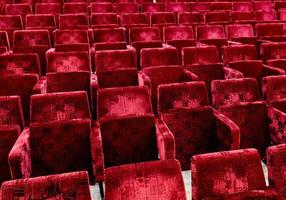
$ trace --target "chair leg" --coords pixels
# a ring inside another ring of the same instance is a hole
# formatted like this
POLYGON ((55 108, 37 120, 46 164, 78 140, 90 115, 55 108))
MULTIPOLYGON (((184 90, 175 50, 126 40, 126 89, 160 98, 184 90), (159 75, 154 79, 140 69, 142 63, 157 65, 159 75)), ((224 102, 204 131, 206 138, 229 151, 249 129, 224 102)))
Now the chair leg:
POLYGON ((101 182, 103 181, 99 182, 99 186, 101 198, 103 200, 104 198, 104 193, 103 182, 101 182))

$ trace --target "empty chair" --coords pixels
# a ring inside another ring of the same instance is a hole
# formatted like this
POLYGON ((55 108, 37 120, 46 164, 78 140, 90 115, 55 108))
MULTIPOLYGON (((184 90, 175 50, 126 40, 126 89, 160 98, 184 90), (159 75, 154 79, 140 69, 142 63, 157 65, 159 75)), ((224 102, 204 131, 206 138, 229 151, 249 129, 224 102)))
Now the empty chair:
POLYGON ((183 47, 192 46, 196 46, 196 42, 194 36, 193 28, 192 27, 184 26, 168 26, 163 28, 163 41, 172 46, 176 47, 181 62, 181 56, 182 58, 181 51, 183 47))
POLYGON ((267 189, 259 154, 256 149, 246 149, 244 150, 226 151, 193 156, 191 161, 192 179, 192 197, 194 200, 209 199, 213 199, 213 195, 218 199, 267 199, 271 200, 277 198, 277 194, 273 191, 267 189), (206 177, 206 171, 208 174, 206 177), (238 187, 234 187, 235 184, 238 187))
POLYGON ((24 22, 25 16, 28 14, 32 14, 33 12, 32 13, 32 8, 30 4, 6 4, 5 9, 6 16, 7 15, 21 15, 22 17, 23 22, 24 22))
POLYGON ((73 91, 75 92, 70 92, 50 93, 34 95, 31 98, 30 113, 31 111, 31 118, 30 123, 44 123, 48 122, 68 120, 85 119, 90 119, 91 116, 87 93, 84 91, 73 91))
POLYGON ((119 20, 116 14, 114 13, 93 13, 91 16, 91 28, 93 29, 102 28, 106 28, 119 27, 119 20))
POLYGON ((88 23, 87 16, 83 14, 64 14, 59 16, 59 29, 88 29, 88 23))
POLYGON ((40 29, 42 30, 18 30, 14 32, 13 52, 16 53, 36 53, 39 55, 41 66, 41 71, 42 75, 46 75, 46 60, 45 55, 46 51, 50 49, 51 48, 51 44, 48 30, 44 30, 40 29))
POLYGON ((285 71, 286 70, 285 66, 286 60, 286 43, 284 42, 281 42, 277 43, 265 43, 261 44, 260 52, 261 58, 262 59, 263 59, 266 64, 270 66, 279 68, 285 71))
POLYGON ((184 2, 166 2, 165 5, 165 12, 171 12, 176 13, 183 12, 187 12, 189 11, 188 6, 188 4, 184 2))
POLYGON ((232 10, 232 3, 230 2, 210 2, 209 6, 211 11, 228 11, 232 10))
POLYGON ((252 78, 242 78, 240 79, 216 80, 212 81, 211 87, 212 99, 212 103, 213 107, 217 108, 221 106, 237 104, 247 102, 251 102, 258 101, 260 98, 260 93, 258 87, 258 85, 256 79, 252 78))
POLYGON ((163 36, 163 27, 166 26, 172 26, 176 25, 176 18, 174 13, 170 12, 157 12, 155 13, 151 13, 151 26, 156 27, 158 27, 160 31, 160 35, 163 36))
POLYGON ((88 12, 88 5, 85 3, 80 3, 76 2, 78 3, 64 3, 63 8, 63 13, 66 14, 81 14, 79 13, 87 14, 88 12))
POLYGON ((125 35, 125 30, 122 28, 99 28, 97 29, 93 29, 93 34, 94 42, 93 46, 95 49, 95 51, 100 50, 104 50, 123 49, 127 49, 127 45, 125 35))
POLYGON ((10 45, 8 35, 6 31, 0 31, 0 54, 3 53, 5 53, 10 50, 10 45))
POLYGON ((10 171, 7 158, 8 158, 9 151, 10 151, 16 141, 18 137, 21 133, 25 126, 21 101, 19 96, 9 96, 5 97, 0 97, 0 108, 1 112, 0 117, 0 131, 1 135, 0 137, 2 142, 1 145, 1 153, 0 158, 2 165, 1 163, 0 172, 1 170, 0 180, 1 184, 3 181, 10 180, 11 178, 10 171))
POLYGON ((122 26, 126 28, 126 32, 129 33, 129 29, 135 27, 146 27, 150 26, 150 23, 146 14, 144 13, 124 13, 120 15, 120 19, 121 25, 122 26))
POLYGON ((255 26, 256 23, 253 12, 249 11, 234 11, 230 12, 230 14, 231 22, 239 25, 242 24, 248 24, 254 26, 255 26))
POLYGON ((205 19, 203 13, 197 12, 180 12, 182 13, 178 13, 178 24, 181 25, 192 26, 195 30, 195 26, 197 25, 201 25, 205 23, 205 19))
POLYGON ((36 5, 35 14, 55 14, 53 15, 61 14, 62 10, 61 7, 61 5, 57 3, 37 3, 36 5))
POLYGON ((142 6, 142 12, 147 13, 162 12, 164 12, 164 4, 160 3, 143 3, 142 6))
POLYGON ((98 109, 98 114, 97 119, 109 118, 111 117, 126 116, 138 113, 153 113, 151 103, 149 92, 148 88, 143 86, 132 86, 128 87, 119 87, 102 89, 98 90, 98 103, 97 101, 98 109), (114 98, 118 100, 114 101, 114 98))
POLYGON ((231 21, 228 20, 230 19, 229 14, 228 12, 220 11, 215 11, 211 12, 207 12, 205 15, 205 19, 207 24, 227 24, 231 21))
POLYGON ((272 6, 272 2, 270 1, 254 1, 253 4, 253 10, 256 11, 261 11, 268 12, 273 10, 272 6))
POLYGON ((117 13, 138 13, 139 11, 139 5, 136 3, 117 3, 119 4, 114 4, 114 12, 117 13))
POLYGON ((97 3, 91 3, 90 6, 91 13, 109 13, 113 12, 113 7, 112 3, 104 2, 101 3, 101 2, 97 3))
POLYGON ((283 29, 284 24, 282 23, 259 23, 255 26, 257 37, 260 38, 262 40, 268 40, 274 42, 281 42, 286 40, 285 38, 284 31, 284 27, 283 29))
POLYGON ((16 197, 19 198, 24 198, 30 196, 34 197, 39 199, 43 197, 52 198, 58 198, 63 192, 66 198, 72 197, 79 198, 83 198, 87 200, 91 200, 91 196, 89 188, 89 182, 88 175, 86 171, 82 171, 80 172, 73 172, 62 174, 44 176, 33 178, 29 178, 25 179, 8 181, 4 183, 1 187, 2 193, 1 195, 2 199, 12 199, 16 197), (56 189, 51 193, 51 186, 56 189))
POLYGON ((238 2, 233 2, 232 5, 232 10, 235 11, 252 11, 252 4, 251 2, 237 1, 238 2))
POLYGON ((232 25, 228 25, 225 27, 227 38, 232 41, 239 42, 243 44, 252 44, 256 45, 257 43, 257 38, 254 33, 253 27, 251 25, 247 24, 234 24, 232 25))
POLYGON ((159 114, 177 109, 186 108, 196 108, 209 105, 209 99, 208 97, 206 84, 202 81, 194 81, 192 82, 174 83, 160 84, 157 89, 158 93, 158 106, 157 104, 158 112, 159 114))
POLYGON ((165 160, 163 161, 155 161, 145 162, 138 164, 132 164, 120 166, 113 167, 106 169, 106 178, 105 185, 106 183, 105 200, 111 200, 123 198, 127 200, 145 198, 156 198, 168 200, 177 199, 186 200, 186 195, 181 171, 179 163, 175 160, 165 160), (152 190, 148 185, 140 186, 136 184, 139 177, 143 182, 148 181, 149 184, 152 185, 152 190), (121 184, 115 186, 113 182, 129 182, 128 186, 121 184), (128 190, 128 193, 123 192, 124 188, 128 190))
POLYGON ((209 2, 191 2, 189 6, 190 6, 190 11, 193 12, 208 12, 210 10, 209 6, 209 2))
POLYGON ((271 11, 267 12, 263 11, 258 11, 254 12, 254 17, 257 22, 265 23, 269 22, 271 23, 275 22, 279 22, 276 17, 275 11, 271 11))
POLYGON ((16 30, 20 30, 23 29, 23 25, 22 21, 21 16, 17 15, 1 15, 0 18, 1 23, 0 24, 0 30, 2 31, 6 31, 8 35, 10 46, 11 44, 11 50, 13 46, 14 31, 16 30))
POLYGON ((285 93, 286 89, 285 85, 286 83, 286 76, 284 75, 280 75, 282 76, 274 76, 264 77, 263 80, 263 98, 268 101, 272 102, 275 101, 284 100, 286 97, 285 93))

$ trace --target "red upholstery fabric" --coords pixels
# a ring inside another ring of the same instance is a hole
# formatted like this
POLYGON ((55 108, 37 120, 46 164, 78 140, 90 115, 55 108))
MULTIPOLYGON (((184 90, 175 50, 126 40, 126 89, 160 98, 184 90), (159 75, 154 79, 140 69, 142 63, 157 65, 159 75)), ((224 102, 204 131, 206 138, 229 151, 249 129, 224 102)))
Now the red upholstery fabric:
POLYGON ((137 164, 132 164, 115 167, 108 168, 106 171, 106 185, 105 198, 106 200, 123 199, 129 200, 134 199, 143 199, 150 198, 156 200, 158 199, 171 200, 175 199, 186 200, 186 195, 182 176, 179 163, 175 160, 165 160, 163 161, 155 161, 145 162, 137 164), (149 184, 144 184, 147 182, 149 184), (126 190, 128 192, 123 192, 126 190))
POLYGON ((32 73, 36 74, 41 75, 40 63, 38 55, 36 54, 28 53, 30 54, 16 54, 4 55, 0 55, 0 74, 21 74, 32 73))
POLYGON ((114 4, 114 12, 119 13, 135 13, 139 12, 139 5, 136 3, 117 3, 119 4, 114 4))
POLYGON ((238 2, 233 2, 232 5, 232 10, 237 11, 252 11, 252 3, 250 2, 246 2, 236 1, 238 2))
POLYGON ((257 23, 255 27, 257 36, 265 40, 275 41, 279 42, 281 41, 285 41, 285 37, 283 36, 284 34, 283 23, 257 23))
POLYGON ((208 11, 210 10, 209 6, 209 2, 191 2, 190 5, 190 11, 200 12, 205 11, 203 12, 208 11))
POLYGON ((185 66, 191 65, 210 64, 218 63, 219 61, 219 57, 217 49, 215 46, 201 46, 199 47, 187 47, 183 48, 182 53, 182 64, 185 66))
POLYGON ((10 50, 10 45, 8 35, 6 31, 0 31, 0 48, 7 48, 5 49, 10 50))
POLYGON ((171 110, 181 108, 195 108, 197 107, 209 105, 209 100, 207 92, 207 88, 204 82, 199 81, 196 81, 192 82, 178 83, 160 84, 157 89, 158 93, 158 113, 165 112, 169 110, 171 110))
POLYGON ((153 113, 151 103, 149 92, 147 87, 140 86, 134 86, 132 87, 110 88, 106 89, 102 89, 98 91, 98 100, 97 105, 98 109, 98 115, 97 119, 106 118, 116 116, 116 117, 121 116, 125 116, 138 113, 153 113))
POLYGON ((175 26, 176 24, 176 18, 174 13, 170 12, 154 12, 156 13, 151 13, 151 25, 160 29, 160 34, 162 37, 163 33, 163 27, 166 26, 175 26))
POLYGON ((185 2, 166 2, 165 5, 165 12, 172 12, 176 13, 183 12, 187 12, 189 11, 188 4, 185 2))
POLYGON ((64 3, 63 8, 63 13, 66 14, 77 14, 81 13, 86 14, 88 13, 88 5, 85 3, 77 2, 75 3, 64 3))
POLYGON ((96 3, 92 3, 90 4, 91 8, 91 13, 109 13, 113 12, 113 8, 112 3, 104 2, 100 2, 96 3))
POLYGON ((32 9, 31 5, 27 4, 6 4, 5 9, 5 13, 8 15, 21 15, 24 20, 26 18, 24 17, 28 14, 32 14, 32 9))
POLYGON ((275 11, 255 11, 254 13, 255 19, 257 22, 262 23, 268 22, 272 23, 275 22, 279 22, 276 20, 276 16, 275 11))
POLYGON ((242 79, 238 79, 220 80, 216 80, 212 81, 212 103, 215 108, 217 108, 221 106, 237 104, 245 102, 251 102, 258 101, 260 98, 257 81, 255 79, 251 78, 244 78, 242 79))
POLYGON ((232 3, 230 2, 211 2, 210 5, 210 10, 214 11, 218 11, 220 10, 224 11, 228 11, 232 10, 232 3))
POLYGON ((237 25, 239 26, 243 24, 243 25, 247 25, 248 24, 254 26, 256 23, 255 17, 252 11, 232 11, 231 13, 230 11, 231 22, 236 24, 233 25, 237 25))
POLYGON ((142 12, 148 13, 159 12, 163 12, 164 10, 164 4, 160 3, 143 3, 142 6, 142 12))
MULTIPOLYGON (((226 28, 226 34, 228 38, 229 39, 233 41, 240 42, 244 44, 256 44, 257 40, 256 36, 254 35, 254 31, 252 26, 249 24, 236 24, 232 25, 227 25, 226 28)), ((244 16, 241 12, 239 15, 240 16, 244 16)))
POLYGON ((206 23, 211 24, 228 24, 230 20, 229 13, 224 11, 215 11, 211 12, 207 12, 205 15, 206 21, 206 23))
POLYGON ((69 173, 38 177, 34 178, 24 179, 18 180, 8 181, 3 184, 1 188, 2 190, 2 196, 1 194, 2 199, 24 198, 28 199, 30 198, 39 199, 44 198, 48 199, 57 198, 65 198, 69 199, 70 198, 91 200, 91 197, 89 189, 89 183, 88 176, 85 170, 80 172, 73 172, 69 173))
POLYGON ((60 14, 62 9, 60 4, 56 3, 38 3, 36 4, 35 13, 38 14, 60 14))
POLYGON ((286 86, 285 88, 286 82, 286 76, 271 76, 263 78, 263 98, 266 100, 270 101, 278 99, 284 99, 286 98, 285 93, 286 95, 286 86))
POLYGON ((272 9, 272 5, 271 2, 267 1, 256 1, 258 2, 253 2, 253 10, 258 11, 265 11, 267 12, 272 11, 273 7, 272 9))
POLYGON ((258 102, 248 103, 250 102, 242 104, 237 104, 226 106, 219 107, 219 111, 239 126, 241 134, 240 143, 240 148, 254 148, 258 149, 262 156, 264 157, 266 148, 270 145, 270 137, 267 111, 267 107, 265 102, 258 102))
POLYGON ((117 15, 114 13, 95 13, 91 15, 91 28, 104 28, 115 27, 119 27, 119 21, 117 15))
MULTIPOLYGON (((230 151, 198 155, 194 156, 191 161, 192 177, 192 196, 193 200, 206 199, 265 199, 264 193, 266 188, 266 185, 260 159, 259 153, 254 149, 246 149, 242 150, 230 151), (249 197, 252 191, 255 192, 255 190, 261 190, 261 197, 257 198, 249 197), (242 197, 246 194, 246 198, 242 197)), ((276 199, 274 195, 274 198, 270 198, 268 199, 276 199)))
POLYGON ((49 30, 52 35, 52 31, 56 29, 56 23, 55 18, 53 14, 37 14, 35 15, 28 15, 27 14, 25 23, 26 25, 26 29, 45 29, 49 30))
POLYGON ((87 29, 88 27, 88 25, 87 16, 83 14, 64 14, 59 16, 59 29, 87 29))
POLYGON ((122 13, 120 17, 121 25, 125 27, 126 28, 128 28, 140 26, 149 26, 150 24, 148 20, 147 15, 143 13, 122 13))
POLYGON ((197 12, 182 12, 178 14, 178 21, 179 25, 195 25, 204 24, 205 22, 205 21, 203 13, 197 12))
POLYGON ((36 123, 34 122, 41 123, 46 122, 57 121, 77 119, 90 119, 91 116, 90 111, 89 104, 86 92, 81 91, 79 92, 71 92, 55 93, 35 95, 31 96, 31 104, 30 108, 31 116, 31 123, 36 123))
POLYGON ((285 66, 286 60, 286 43, 284 42, 278 43, 272 43, 266 44, 266 43, 261 45, 260 51, 261 57, 268 65, 282 69, 285 71, 286 70, 285 66))

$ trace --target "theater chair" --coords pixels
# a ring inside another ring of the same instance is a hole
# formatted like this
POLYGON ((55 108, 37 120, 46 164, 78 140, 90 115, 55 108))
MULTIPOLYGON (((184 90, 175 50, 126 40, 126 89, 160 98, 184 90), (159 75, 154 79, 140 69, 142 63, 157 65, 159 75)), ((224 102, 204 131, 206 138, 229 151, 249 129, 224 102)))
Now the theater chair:
POLYGON ((92 14, 108 13, 110 13, 110 14, 114 12, 113 10, 113 6, 112 3, 106 2, 93 2, 95 3, 90 3, 90 9, 92 14))
POLYGON ((272 3, 273 2, 267 1, 257 1, 253 2, 253 10, 256 11, 260 11, 269 12, 273 10, 272 3))
POLYGON ((55 3, 36 3, 35 15, 36 14, 51 14, 55 15, 55 16, 58 21, 58 15, 62 13, 62 9, 61 4, 55 3))
POLYGON ((263 92, 263 99, 269 101, 269 102, 273 101, 277 101, 286 99, 286 86, 285 88, 286 82, 286 77, 285 75, 282 75, 278 76, 274 76, 264 77, 263 80, 263 88, 262 86, 263 92))
POLYGON ((246 102, 252 102, 260 100, 260 93, 258 87, 258 85, 256 79, 252 78, 244 78, 240 79, 217 80, 212 81, 211 87, 212 99, 212 106, 215 108, 219 108, 220 106, 224 106, 229 105, 238 104, 246 102))
POLYGON ((147 87, 141 86, 130 86, 128 87, 119 87, 102 89, 98 90, 97 113, 97 119, 101 119, 106 118, 124 116, 139 113, 153 113, 151 103, 149 91, 147 87))
POLYGON ((92 13, 91 16, 91 22, 90 20, 91 27, 92 29, 105 28, 115 28, 119 27, 119 19, 117 15, 118 14, 112 13, 92 13))
POLYGON ((179 13, 178 14, 178 25, 190 26, 194 27, 193 28, 194 31, 197 25, 201 25, 205 24, 205 18, 203 14, 204 13, 196 12, 181 12, 179 13))
POLYGON ((173 83, 161 84, 159 85, 157 90, 158 96, 158 102, 157 107, 159 115, 160 113, 182 108, 195 108, 209 105, 209 100, 207 92, 207 88, 205 83, 201 81, 192 81, 194 82, 173 83))
POLYGON ((285 160, 286 145, 284 144, 280 144, 282 145, 276 145, 272 146, 267 149, 267 165, 268 173, 269 185, 275 189, 278 194, 280 199, 282 199, 286 198, 285 193, 285 174, 286 170, 285 165, 286 165, 285 160))
POLYGON ((6 4, 5 7, 5 14, 8 15, 20 15, 22 17, 23 23, 24 25, 24 20, 26 15, 31 14, 33 14, 31 5, 26 3, 22 4, 6 4))
POLYGON ((246 2, 242 1, 236 1, 232 3, 232 10, 235 11, 251 11, 253 10, 252 5, 252 3, 251 2, 247 2, 246 0, 246 2))
POLYGON ((243 149, 245 150, 226 151, 193 156, 191 161, 192 177, 192 198, 195 200, 228 200, 232 199, 257 200, 277 200, 277 193, 272 189, 267 188, 259 154, 256 149, 243 149))
POLYGON ((73 172, 62 174, 52 175, 33 178, 29 178, 25 179, 8 181, 2 184, 1 188, 2 192, 1 197, 3 199, 10 199, 17 198, 22 199, 20 198, 28 199, 30 198, 39 199, 43 198, 48 199, 66 198, 67 199, 71 198, 80 199, 91 200, 91 196, 89 186, 89 182, 88 175, 86 171, 82 171, 78 172, 73 172))
POLYGON ((269 41, 274 42, 285 42, 286 40, 286 36, 284 33, 284 24, 282 23, 257 23, 255 27, 257 36, 261 42, 269 41))
POLYGON ((234 69, 240 72, 245 76, 243 77, 251 77, 256 79, 259 86, 260 89, 261 87, 261 82, 263 77, 274 75, 278 75, 285 74, 283 70, 265 65, 262 61, 258 60, 257 52, 256 51, 256 47, 253 45, 234 45, 230 46, 227 46, 223 47, 223 56, 225 64, 230 68, 234 69))
POLYGON ((272 42, 274 43, 265 43, 261 44, 260 53, 261 59, 268 65, 272 67, 278 68, 283 70, 284 72, 286 69, 286 65, 285 67, 286 61, 286 42, 282 42, 276 43, 272 42))
POLYGON ((151 26, 154 27, 158 27, 160 31, 160 35, 162 39, 163 37, 163 27, 168 26, 176 26, 176 17, 174 13, 170 12, 157 12, 155 13, 151 13, 151 26))
POLYGON ((147 2, 143 2, 141 6, 142 12, 150 16, 150 13, 163 12, 164 12, 164 4, 162 3, 155 2, 157 3, 155 3, 151 2, 153 3, 147 2))
POLYGON ((254 15, 252 11, 231 11, 230 14, 230 18, 231 24, 241 25, 243 24, 247 25, 245 24, 252 25, 254 28, 257 21, 255 19, 254 15))
POLYGON ((210 2, 209 6, 211 11, 231 11, 232 9, 232 3, 230 2, 223 1, 221 2, 210 2))
POLYGON ((190 2, 189 4, 190 8, 189 8, 191 12, 200 12, 205 13, 210 11, 209 2, 190 2))
POLYGON ((66 14, 88 14, 88 4, 83 2, 72 2, 67 3, 64 3, 63 6, 63 13, 66 14))
POLYGON ((14 32, 13 53, 37 53, 39 56, 40 61, 41 65, 41 71, 42 75, 46 75, 46 60, 45 56, 46 52, 47 51, 51 48, 51 44, 49 35, 49 31, 41 29, 42 30, 18 30, 14 32))
POLYGON ((1 142, 0 147, 1 148, 0 159, 1 164, 0 169, 0 183, 11 179, 10 173, 10 169, 8 163, 8 155, 11 149, 16 141, 18 137, 24 129, 25 125, 22 107, 20 97, 18 96, 6 96, 4 97, 0 97, 0 138, 1 142))
POLYGON ((106 183, 105 199, 108 200, 123 199, 130 200, 149 199, 147 198, 156 199, 172 200, 175 199, 186 200, 186 194, 182 174, 180 170, 180 164, 175 160, 166 160, 162 161, 156 161, 144 162, 136 164, 131 164, 120 166, 113 167, 106 169, 106 183), (144 184, 137 184, 139 179, 143 181, 142 183, 148 182, 148 185, 144 184), (128 185, 122 184, 115 184, 118 183, 128 183, 128 185))
POLYGON ((188 12, 189 10, 188 4, 185 2, 166 2, 165 5, 165 12, 171 12, 177 14, 180 12, 188 12))
POLYGON ((181 52, 183 47, 194 46, 196 46, 196 43, 194 35, 193 28, 192 27, 182 26, 166 26, 168 27, 163 27, 163 41, 169 45, 176 47, 179 56, 180 62, 181 64, 182 57, 181 52))
POLYGON ((135 3, 131 3, 125 2, 127 3, 114 3, 113 6, 114 12, 119 14, 124 13, 139 13, 140 9, 139 4, 135 3))
POLYGON ((225 29, 227 38, 232 41, 237 42, 244 44, 249 44, 258 45, 257 41, 257 37, 255 36, 254 31, 252 25, 248 24, 232 24, 230 25, 226 25, 225 29))
POLYGON ((269 12, 263 11, 255 11, 254 14, 254 18, 257 23, 279 23, 279 21, 277 20, 275 11, 274 10, 272 11, 267 11, 269 12))
POLYGON ((9 96, 13 95, 20 96, 23 107, 23 111, 25 116, 26 124, 28 125, 30 117, 29 111, 30 101, 30 95, 37 93, 41 93, 43 88, 41 88, 43 79, 41 76, 41 72, 39 59, 37 54, 13 54, 9 55, 0 55, 0 96, 9 96))
POLYGON ((205 15, 206 23, 210 25, 225 25, 230 23, 230 17, 228 12, 224 11, 214 11, 210 12, 206 12, 205 15))
POLYGON ((6 31, 8 35, 11 50, 13 48, 14 32, 14 31, 23 29, 24 28, 23 23, 21 17, 22 16, 16 15, 0 15, 0 22, 1 20, 0 26, 0 30, 2 31, 6 31))

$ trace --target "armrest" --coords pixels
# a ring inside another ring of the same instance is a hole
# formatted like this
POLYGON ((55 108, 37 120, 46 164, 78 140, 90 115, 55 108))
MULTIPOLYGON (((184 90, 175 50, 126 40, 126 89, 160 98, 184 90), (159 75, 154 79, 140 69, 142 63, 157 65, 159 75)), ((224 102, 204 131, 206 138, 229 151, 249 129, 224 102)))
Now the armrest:
POLYGON ((228 45, 241 45, 243 43, 239 42, 233 41, 228 40, 228 45))
POLYGON ((165 124, 161 119, 156 119, 156 128, 157 144, 159 155, 161 160, 171 159, 175 159, 175 144, 174 137, 173 135, 165 124))
POLYGON ((247 194, 243 197, 246 198, 250 198, 254 200, 262 200, 260 199, 267 200, 273 200, 277 199, 278 195, 276 191, 274 189, 268 188, 264 190, 252 190, 246 193, 247 194))
POLYGON ((46 77, 41 77, 35 85, 34 84, 33 90, 33 94, 43 94, 47 93, 47 81, 46 77))
POLYGON ((92 115, 93 119, 96 119, 97 113, 97 96, 98 86, 98 82, 96 74, 92 73, 91 72, 90 83, 91 92, 92 102, 91 104, 92 108, 92 112, 93 110, 92 115))
POLYGON ((227 147, 227 150, 232 150, 239 149, 240 145, 240 130, 238 126, 236 124, 226 117, 219 112, 217 110, 213 109, 214 118, 216 123, 217 135, 218 140, 220 143, 222 145, 227 147))
POLYGON ((272 144, 279 144, 286 143, 286 126, 285 128, 286 120, 286 114, 283 112, 271 106, 269 106, 268 109, 268 117, 270 121, 269 124, 269 130, 272 144))
POLYGON ((96 181, 103 181, 104 179, 104 156, 103 152, 102 139, 100 130, 99 125, 97 122, 93 122, 91 129, 90 141, 91 143, 91 151, 92 157, 93 171, 95 178, 96 181))
POLYGON ((185 69, 183 70, 184 72, 185 77, 186 75, 186 79, 191 79, 193 81, 198 81, 199 79, 199 77, 193 73, 185 69))
POLYGON ((11 150, 8 156, 8 160, 11 172, 12 179, 27 178, 29 178, 31 174, 31 160, 30 139, 30 132, 29 128, 25 128, 20 135, 11 150))
POLYGON ((263 76, 279 75, 284 75, 285 73, 285 71, 279 68, 271 67, 267 65, 263 64, 263 76))
POLYGON ((165 48, 174 48, 174 46, 164 43, 162 43, 162 47, 165 48))
POLYGON ((50 48, 50 49, 46 51, 46 55, 50 54, 55 53, 55 48, 50 48))
POLYGON ((143 71, 139 71, 138 73, 138 77, 139 85, 142 86, 146 86, 150 89, 148 90, 151 90, 151 80, 143 71))
POLYGON ((225 79, 231 79, 238 78, 242 78, 244 77, 243 73, 239 71, 228 67, 224 67, 225 79))

